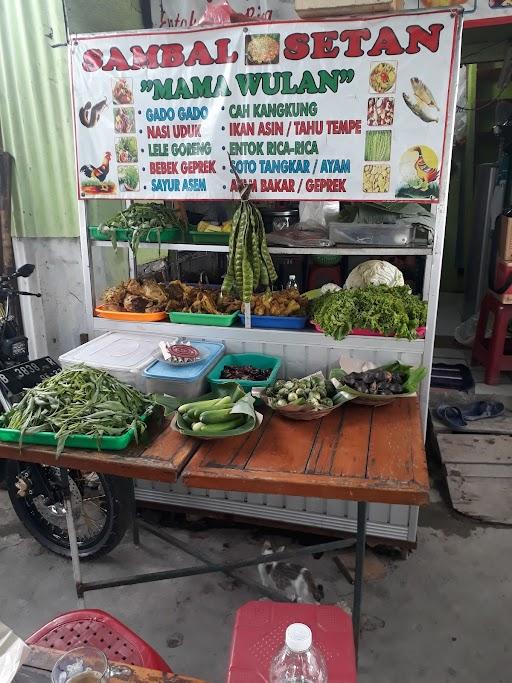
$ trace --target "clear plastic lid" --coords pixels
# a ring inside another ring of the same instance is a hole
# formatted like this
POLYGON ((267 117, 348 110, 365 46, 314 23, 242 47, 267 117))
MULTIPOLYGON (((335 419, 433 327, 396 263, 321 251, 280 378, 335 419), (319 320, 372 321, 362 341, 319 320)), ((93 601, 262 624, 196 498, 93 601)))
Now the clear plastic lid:
POLYGON ((83 363, 96 368, 122 372, 139 372, 161 353, 158 345, 159 337, 135 333, 115 332, 109 332, 94 339, 60 356, 59 361, 63 364, 83 363))
POLYGON ((287 626, 285 641, 288 648, 294 652, 298 653, 307 651, 312 646, 312 634, 311 630, 307 625, 300 623, 295 623, 287 626))

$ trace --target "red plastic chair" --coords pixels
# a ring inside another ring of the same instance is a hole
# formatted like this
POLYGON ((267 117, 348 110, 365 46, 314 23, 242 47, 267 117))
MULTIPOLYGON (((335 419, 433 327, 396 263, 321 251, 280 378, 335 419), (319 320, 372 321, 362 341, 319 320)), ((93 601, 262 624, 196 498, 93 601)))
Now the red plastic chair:
POLYGON ((124 663, 170 673, 173 673, 169 666, 156 651, 135 633, 122 623, 109 614, 101 610, 85 609, 66 613, 59 616, 41 628, 26 639, 27 644, 64 651, 68 651, 79 646, 89 645, 102 650, 110 661, 124 663))
POLYGON ((289 624, 299 622, 308 625, 312 631, 314 643, 323 654, 327 665, 329 683, 356 683, 356 667, 351 618, 340 608, 332 606, 320 606, 305 604, 278 603, 270 601, 254 601, 248 603, 238 610, 233 633, 227 683, 265 683, 268 679, 271 659, 284 644, 286 628, 289 624))

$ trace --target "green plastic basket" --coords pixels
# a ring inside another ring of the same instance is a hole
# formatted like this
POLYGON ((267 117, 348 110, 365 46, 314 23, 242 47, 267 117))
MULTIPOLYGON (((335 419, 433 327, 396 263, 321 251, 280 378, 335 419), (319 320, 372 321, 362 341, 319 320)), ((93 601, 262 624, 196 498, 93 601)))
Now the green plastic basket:
POLYGON ((313 255, 312 260, 315 265, 324 266, 333 266, 338 265, 341 261, 342 257, 335 255, 313 255))
POLYGON ((177 312, 169 312, 169 318, 172 323, 198 325, 227 327, 232 326, 238 318, 238 311, 228 315, 218 314, 205 314, 199 313, 177 312))
POLYGON ((209 383, 212 388, 216 385, 234 381, 248 391, 255 387, 266 387, 275 383, 281 364, 281 358, 262 354, 257 354, 249 353, 247 354, 231 354, 225 355, 207 376, 209 383), (225 365, 238 366, 244 366, 249 365, 259 369, 270 369, 271 372, 267 380, 261 381, 222 379, 220 376, 225 365))
POLYGON ((201 232, 193 230, 189 230, 188 234, 193 244, 228 245, 229 243, 230 233, 205 232, 201 232))
MULTIPOLYGON (((182 234, 180 228, 171 226, 159 230, 160 238, 156 229, 152 229, 145 238, 140 241, 147 243, 172 243, 181 241, 182 234)), ((105 233, 98 228, 100 227, 91 226, 89 229, 91 239, 102 241, 110 241, 111 239, 110 235, 105 233)), ((116 231, 116 239, 120 242, 128 242, 128 232, 124 229, 118 228, 116 231)))

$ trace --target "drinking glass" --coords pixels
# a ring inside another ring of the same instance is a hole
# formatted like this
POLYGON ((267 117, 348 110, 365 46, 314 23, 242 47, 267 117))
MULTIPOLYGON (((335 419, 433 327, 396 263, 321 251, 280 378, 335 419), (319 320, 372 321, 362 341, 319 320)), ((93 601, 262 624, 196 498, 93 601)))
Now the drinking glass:
POLYGON ((104 653, 95 647, 87 646, 82 646, 69 651, 61 656, 54 665, 51 676, 52 683, 106 683, 113 676, 129 681, 134 671, 128 667, 110 665, 104 653))

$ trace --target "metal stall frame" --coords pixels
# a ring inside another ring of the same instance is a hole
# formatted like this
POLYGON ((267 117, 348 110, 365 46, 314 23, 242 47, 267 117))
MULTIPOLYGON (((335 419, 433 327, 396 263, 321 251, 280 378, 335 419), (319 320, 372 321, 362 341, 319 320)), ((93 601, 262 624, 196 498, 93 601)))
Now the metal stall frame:
MULTIPOLYGON (((94 251, 100 248, 111 248, 110 241, 92 241, 89 236, 86 199, 78 201, 85 309, 89 336, 110 331, 136 332, 156 336, 188 336, 224 342, 227 354, 254 351, 283 356, 282 372, 300 376, 319 369, 325 370, 336 362, 340 354, 383 363, 398 359, 404 363, 425 366, 429 372, 420 389, 421 418, 425 435, 427 421, 430 377, 432 366, 447 209, 459 70, 462 21, 459 21, 453 57, 444 142, 443 172, 438 203, 430 205, 435 217, 434 238, 403 247, 360 247, 304 248, 270 247, 270 253, 276 255, 346 255, 369 256, 413 255, 425 257, 423 298, 429 303, 425 338, 412 341, 394 338, 350 336, 339 342, 313 331, 305 331, 208 327, 166 323, 142 323, 114 321, 95 317, 94 251)), ((136 500, 173 507, 196 509, 333 531, 355 533, 357 526, 357 503, 349 501, 331 501, 283 496, 270 496, 190 489, 175 485, 136 481, 136 500)), ((367 535, 413 544, 417 538, 418 508, 414 506, 368 504, 367 535)), ((169 252, 227 253, 228 246, 163 243, 160 248, 169 252)), ((135 263, 127 243, 118 242, 118 248, 126 248, 129 275, 135 274, 135 263)), ((155 244, 141 243, 139 248, 155 248, 155 244)), ((454 19, 461 13, 455 9, 451 13, 454 19)))

